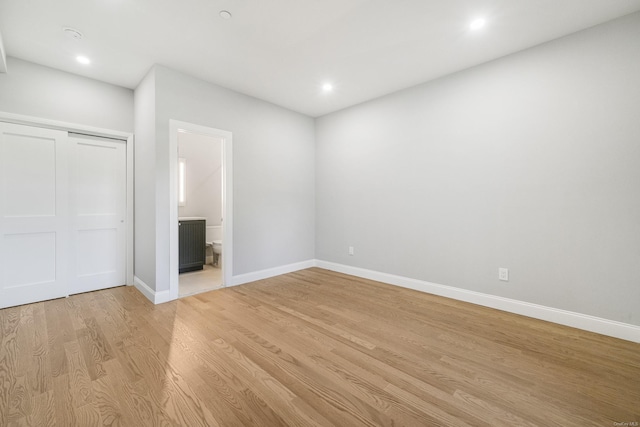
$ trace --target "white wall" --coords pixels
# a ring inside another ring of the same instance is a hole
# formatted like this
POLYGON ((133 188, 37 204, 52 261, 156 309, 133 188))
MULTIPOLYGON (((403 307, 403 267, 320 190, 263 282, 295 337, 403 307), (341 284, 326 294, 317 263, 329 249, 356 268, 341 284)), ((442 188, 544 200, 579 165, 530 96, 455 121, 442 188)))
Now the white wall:
POLYGON ((178 156, 186 160, 186 206, 179 206, 178 217, 205 217, 207 226, 220 226, 222 217, 222 140, 214 137, 187 133, 178 133, 178 156))
MULTIPOLYGON (((169 120, 172 119, 233 132, 233 207, 233 274, 238 275, 313 259, 314 251, 314 121, 309 117, 186 75, 162 66, 155 66, 155 129, 149 130, 149 123, 143 124, 147 133, 155 132, 155 162, 151 167, 155 168, 155 279, 144 282, 157 292, 169 290, 169 215, 172 208, 169 204, 169 120)), ((136 259, 136 271, 152 267, 152 261, 145 259, 143 268, 136 259)), ((136 126, 137 140, 141 130, 136 126)))
POLYGON ((155 207, 156 193, 156 147, 155 106, 156 100, 155 93, 155 71, 153 68, 135 89, 135 151, 134 155, 135 161, 135 239, 134 275, 150 287, 155 283, 156 277, 156 211, 155 207))
POLYGON ((456 74, 317 119, 316 258, 601 317, 640 326, 640 42, 640 14, 635 14, 456 74), (510 282, 497 280, 497 267, 510 268, 510 282), (355 256, 347 256, 347 246, 355 246, 355 256))
POLYGON ((7 73, 0 73, 0 111, 49 119, 126 132, 133 132, 134 98, 132 90, 68 73, 14 58, 8 56, 7 73))

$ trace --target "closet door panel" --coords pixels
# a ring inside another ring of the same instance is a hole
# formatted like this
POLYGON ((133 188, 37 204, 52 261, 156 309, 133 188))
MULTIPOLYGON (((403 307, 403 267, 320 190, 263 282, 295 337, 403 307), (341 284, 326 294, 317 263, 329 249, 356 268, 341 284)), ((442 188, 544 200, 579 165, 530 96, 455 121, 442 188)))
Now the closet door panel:
POLYGON ((68 182, 67 177, 68 141, 66 132, 5 123, 0 123, 0 308, 61 297, 68 295, 67 282, 68 260, 68 182))
POLYGON ((125 285, 126 249, 126 145, 124 141, 118 141, 102 138, 72 135, 69 139, 71 148, 71 167, 70 172, 71 206, 71 249, 72 257, 70 269, 71 277, 71 294, 125 285))

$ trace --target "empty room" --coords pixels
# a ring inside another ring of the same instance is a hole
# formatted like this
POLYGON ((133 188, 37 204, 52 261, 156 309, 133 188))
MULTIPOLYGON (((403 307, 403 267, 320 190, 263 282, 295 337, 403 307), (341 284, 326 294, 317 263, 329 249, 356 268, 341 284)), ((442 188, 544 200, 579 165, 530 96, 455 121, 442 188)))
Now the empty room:
POLYGON ((187 0, 183 1, 123 0, 1 0, 0 5, 0 426, 640 426, 640 0, 187 0))

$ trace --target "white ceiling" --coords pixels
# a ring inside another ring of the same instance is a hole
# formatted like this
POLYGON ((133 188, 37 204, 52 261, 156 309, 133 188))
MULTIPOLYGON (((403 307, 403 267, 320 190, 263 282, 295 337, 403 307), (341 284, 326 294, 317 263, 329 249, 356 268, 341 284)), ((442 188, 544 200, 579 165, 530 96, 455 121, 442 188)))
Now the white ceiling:
POLYGON ((133 89, 153 64, 161 64, 194 76, 315 117, 466 68, 640 10, 639 0, 182 0, 0 0, 0 29, 8 55, 133 89), (481 16, 487 19, 487 26, 476 33, 468 30, 469 21, 481 16), (64 35, 62 26, 72 26, 85 34, 79 42, 64 35), (73 59, 81 53, 91 58, 91 66, 82 66, 73 59), (336 89, 328 95, 321 92, 323 82, 332 82, 336 89), (229 10, 234 17, 226 21, 219 16, 219 10, 229 10))

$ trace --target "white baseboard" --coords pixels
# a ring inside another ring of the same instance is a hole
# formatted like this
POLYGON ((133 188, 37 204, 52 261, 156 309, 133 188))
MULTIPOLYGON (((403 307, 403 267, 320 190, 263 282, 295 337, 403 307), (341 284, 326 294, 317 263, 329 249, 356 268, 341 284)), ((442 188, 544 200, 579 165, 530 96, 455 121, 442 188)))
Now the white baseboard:
POLYGON ((169 290, 157 292, 152 289, 144 282, 140 279, 134 275, 134 286, 148 299, 155 304, 160 304, 172 300, 169 290))
POLYGON ((236 286, 255 281, 269 278, 309 268, 316 266, 316 260, 308 260, 301 262, 295 263, 253 272, 235 276, 233 276, 231 284, 226 286, 236 286))
POLYGON ((467 302, 555 323, 626 340, 640 343, 640 326, 633 325, 592 316, 516 300, 419 280, 320 260, 316 260, 315 265, 321 268, 402 287, 467 302))
MULTIPOLYGON (((316 260, 308 260, 302 262, 285 265, 235 276, 232 277, 231 284, 227 284, 226 287, 241 285, 247 283, 297 271, 316 266, 316 260)), ((169 290, 157 292, 150 288, 146 283, 136 276, 134 276, 134 286, 148 299, 155 304, 159 304, 176 299, 177 297, 172 298, 169 290)))

